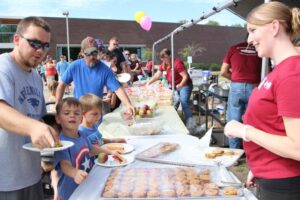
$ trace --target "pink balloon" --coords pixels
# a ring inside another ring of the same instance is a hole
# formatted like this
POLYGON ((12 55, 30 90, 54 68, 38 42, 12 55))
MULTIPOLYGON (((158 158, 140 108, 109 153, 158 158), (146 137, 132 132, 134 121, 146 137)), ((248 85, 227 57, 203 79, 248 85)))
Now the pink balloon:
POLYGON ((143 16, 140 21, 140 25, 144 30, 149 31, 150 30, 152 25, 152 21, 151 21, 150 17, 146 16, 143 16))

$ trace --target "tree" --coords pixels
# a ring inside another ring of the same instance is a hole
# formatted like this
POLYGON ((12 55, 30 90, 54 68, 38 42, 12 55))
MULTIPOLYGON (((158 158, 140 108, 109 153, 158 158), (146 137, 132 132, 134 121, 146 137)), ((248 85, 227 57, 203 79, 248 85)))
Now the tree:
POLYGON ((149 48, 145 48, 143 56, 143 58, 141 59, 146 60, 152 59, 152 50, 149 48))
POLYGON ((243 26, 241 24, 237 23, 236 24, 232 24, 231 27, 241 27, 242 29, 243 26))
POLYGON ((206 48, 201 46, 199 43, 194 43, 194 42, 191 44, 187 44, 184 48, 180 49, 178 53, 184 62, 185 61, 186 61, 188 56, 192 56, 192 57, 200 55, 202 55, 200 54, 206 50, 206 48))
POLYGON ((188 20, 186 19, 182 19, 184 20, 181 20, 178 22, 184 24, 188 22, 188 20))
POLYGON ((210 20, 205 24, 215 26, 219 26, 220 25, 218 21, 210 20))

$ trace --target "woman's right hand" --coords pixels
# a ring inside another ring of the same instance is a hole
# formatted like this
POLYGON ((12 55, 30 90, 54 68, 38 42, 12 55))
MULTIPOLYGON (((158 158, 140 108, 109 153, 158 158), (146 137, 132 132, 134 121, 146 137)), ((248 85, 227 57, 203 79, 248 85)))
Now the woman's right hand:
POLYGON ((255 178, 251 170, 250 170, 247 177, 246 184, 247 187, 255 187, 256 186, 255 182, 255 178))

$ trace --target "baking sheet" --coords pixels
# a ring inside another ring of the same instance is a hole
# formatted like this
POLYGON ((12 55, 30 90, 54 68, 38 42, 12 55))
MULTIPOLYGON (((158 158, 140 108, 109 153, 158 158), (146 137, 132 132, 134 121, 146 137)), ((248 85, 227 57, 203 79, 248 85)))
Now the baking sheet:
MULTIPOLYGON (((107 168, 99 166, 94 166, 87 178, 84 182, 79 185, 70 198, 70 200, 95 199, 101 199, 102 190, 105 184, 105 182, 111 171, 111 168, 107 168)), ((137 149, 129 154, 133 155, 133 156, 160 142, 170 142, 179 143, 185 146, 198 147, 201 143, 199 139, 193 136, 187 135, 158 135, 154 136, 132 136, 126 137, 127 142, 132 145, 137 149)), ((151 168, 166 167, 170 168, 179 166, 150 162, 146 162, 139 160, 135 160, 135 162, 123 167, 124 168, 151 168)), ((220 166, 208 166, 211 167, 218 167, 218 169, 224 169, 223 172, 219 172, 219 179, 224 180, 230 182, 240 183, 238 179, 233 174, 229 172, 227 168, 220 166)), ((231 199, 248 199, 255 200, 257 199, 250 191, 243 187, 244 197, 228 198, 231 199)), ((221 199, 216 197, 215 200, 221 199)), ((196 166, 199 167, 205 167, 203 166, 196 166)))
MULTIPOLYGON (((110 171, 110 175, 106 178, 107 186, 106 188, 106 183, 101 190, 101 198, 106 199, 168 199, 172 198, 181 199, 206 199, 210 198, 231 199, 240 199, 243 195, 243 188, 237 188, 237 196, 227 196, 223 195, 224 189, 223 187, 219 187, 218 192, 216 196, 207 196, 207 194, 202 194, 202 196, 191 196, 193 189, 197 188, 203 190, 211 183, 215 185, 221 180, 219 167, 205 166, 198 166, 197 168, 177 167, 168 167, 150 168, 152 167, 144 168, 129 168, 115 169, 110 171), (210 173, 210 178, 209 182, 203 182, 204 180, 200 178, 200 173, 208 170, 210 173), (155 191, 158 196, 154 197, 145 197, 148 195, 148 191, 155 191), (170 196, 166 197, 167 192, 171 192, 170 196), (102 197, 108 194, 113 197, 102 197)), ((222 177, 223 180, 226 177, 222 177)))
POLYGON ((146 152, 152 150, 153 146, 140 153, 136 155, 136 159, 143 160, 143 161, 161 163, 167 164, 171 164, 185 166, 190 166, 207 165, 211 166, 220 165, 227 167, 231 166, 243 155, 244 151, 240 149, 219 148, 217 147, 209 147, 203 148, 199 146, 188 146, 179 144, 178 148, 175 151, 160 155, 154 158, 143 156, 146 152), (213 159, 209 159, 205 157, 205 154, 211 152, 216 149, 225 151, 232 151, 236 154, 232 155, 225 155, 219 156, 213 159))

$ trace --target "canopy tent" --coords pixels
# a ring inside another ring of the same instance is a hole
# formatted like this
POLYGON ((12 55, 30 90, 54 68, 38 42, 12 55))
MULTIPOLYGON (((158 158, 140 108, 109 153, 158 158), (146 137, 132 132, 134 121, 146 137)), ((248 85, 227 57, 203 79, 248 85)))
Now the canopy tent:
MULTIPOLYGON (((232 5, 235 6, 238 4, 236 3, 242 0, 227 0, 221 4, 213 7, 211 10, 205 13, 203 13, 201 17, 195 20, 193 20, 193 19, 186 23, 180 26, 164 37, 153 43, 152 54, 152 59, 153 65, 154 67, 155 59, 155 46, 167 39, 171 38, 171 49, 172 69, 172 92, 174 92, 174 47, 174 35, 189 28, 194 25, 195 25, 199 22, 227 8, 232 5)), ((152 74, 154 69, 155 68, 152 68, 152 74)))
MULTIPOLYGON (((203 14, 200 18, 196 20, 192 20, 189 22, 180 26, 166 36, 155 42, 154 42, 152 50, 153 51, 152 58, 153 64, 154 66, 155 58, 155 46, 167 39, 171 38, 171 42, 172 62, 172 78, 173 76, 172 83, 172 89, 174 92, 174 44, 173 42, 174 38, 174 34, 176 34, 192 26, 216 13, 222 11, 220 10, 226 9, 230 11, 236 15, 244 19, 246 19, 247 16, 250 11, 261 4, 266 2, 270 2, 270 0, 231 0, 224 2, 221 6, 217 6, 213 7, 211 11, 208 12, 203 14)), ((298 0, 277 0, 289 6, 290 7, 299 7, 300 9, 300 1, 298 0)), ((262 78, 268 73, 267 60, 266 58, 263 59, 262 68, 262 78)))
MULTIPOLYGON (((267 1, 264 0, 244 0, 240 2, 239 1, 238 6, 231 6, 226 9, 228 10, 240 17, 244 19, 245 19, 250 11, 254 8, 267 1)), ((275 1, 279 1, 289 6, 290 7, 299 7, 300 9, 300 1, 296 0, 277 0, 275 1)))

